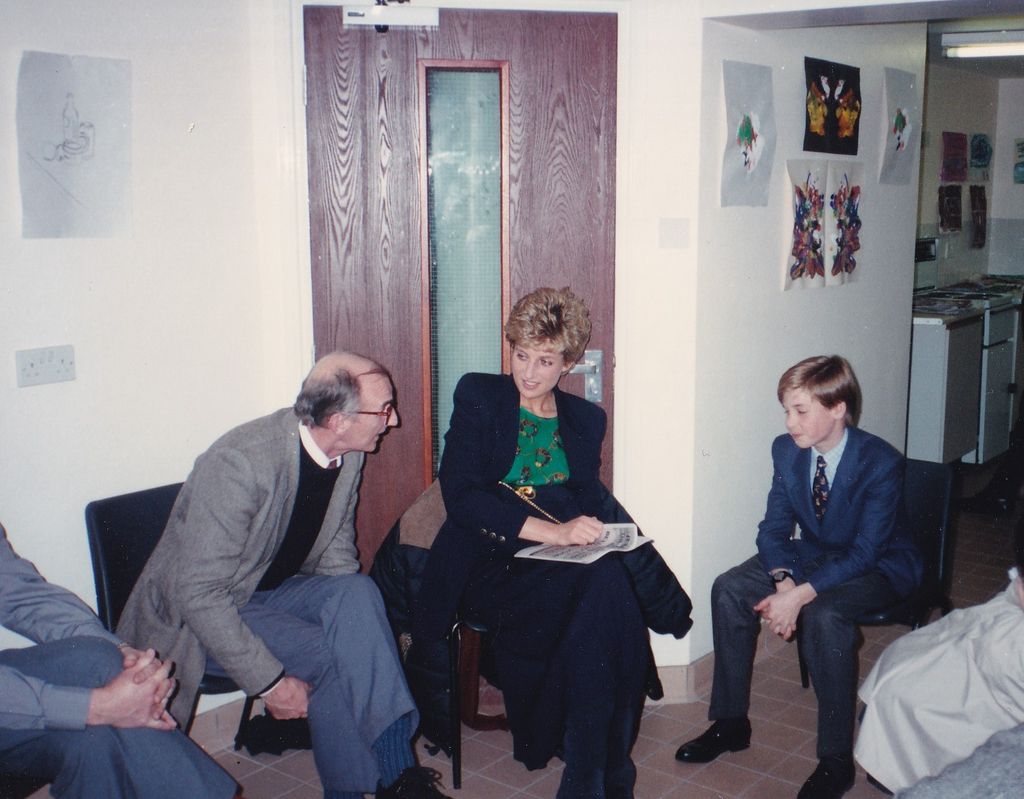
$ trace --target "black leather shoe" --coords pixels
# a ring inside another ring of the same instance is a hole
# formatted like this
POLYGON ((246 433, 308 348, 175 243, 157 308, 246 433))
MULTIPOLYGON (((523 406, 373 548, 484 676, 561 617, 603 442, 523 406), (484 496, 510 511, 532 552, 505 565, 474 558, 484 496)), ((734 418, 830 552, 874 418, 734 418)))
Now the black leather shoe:
POLYGON ((798 794, 796 799, 839 799, 853 786, 855 779, 855 769, 852 756, 826 756, 820 760, 815 770, 804 784, 798 794))
POLYGON ((403 771, 396 782, 387 788, 378 786, 374 799, 451 799, 438 789, 441 784, 441 776, 439 772, 431 768, 420 766, 412 766, 403 771))
POLYGON ((708 763, 724 753, 739 751, 749 748, 751 732, 750 721, 746 718, 715 721, 707 731, 698 737, 680 746, 675 755, 677 760, 688 763, 708 763))

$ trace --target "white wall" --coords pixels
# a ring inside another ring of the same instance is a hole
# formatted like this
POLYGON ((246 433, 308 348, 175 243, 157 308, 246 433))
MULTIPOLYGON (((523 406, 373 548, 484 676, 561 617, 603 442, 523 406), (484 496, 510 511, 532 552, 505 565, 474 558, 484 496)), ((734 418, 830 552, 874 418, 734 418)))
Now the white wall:
MULTIPOLYGON (((938 237, 937 260, 927 267, 937 271, 937 285, 944 285, 988 272, 991 235, 991 217, 998 209, 991 182, 975 184, 985 186, 988 208, 989 228, 985 248, 971 249, 972 230, 969 187, 974 181, 962 182, 962 232, 939 234, 938 189, 944 182, 940 180, 942 157, 942 132, 947 131, 967 134, 986 133, 995 147, 999 80, 951 67, 931 64, 928 69, 925 91, 925 109, 919 201, 918 235, 922 237, 938 237)), ((997 167, 994 161, 990 175, 997 167)))
MULTIPOLYGON (((294 191, 279 180, 293 152, 280 144, 291 127, 290 115, 272 113, 258 89, 272 84, 280 47, 266 32, 274 23, 274 4, 243 0, 122 3, 114 0, 5 0, 0 35, 0 390, 0 517, 14 545, 49 577, 92 601, 94 595, 82 514, 90 499, 184 479, 196 455, 230 426, 291 401, 308 364, 300 264, 294 241, 294 191), (133 235, 116 239, 22 239, 15 122, 16 81, 24 49, 124 59, 131 61, 133 235), (64 343, 75 345, 77 380, 28 388, 16 388, 14 350, 64 343)), ((274 34, 288 46, 287 7, 274 34)), ((285 81, 290 66, 284 49, 285 81)))
MULTIPOLYGON (((117 2, 113 0, 5 0, 0 37, 0 442, 0 515, 16 546, 52 578, 91 599, 93 592, 82 521, 82 507, 92 498, 183 479, 196 455, 227 427, 290 401, 310 360, 308 254, 305 239, 301 106, 295 100, 301 46, 291 27, 297 0, 198 0, 117 2), (21 240, 14 115, 15 85, 20 54, 25 49, 125 58, 132 61, 134 236, 128 240, 21 240), (79 377, 73 383, 16 389, 13 351, 57 343, 75 344, 79 377)), ((618 205, 616 491, 658 545, 695 599, 697 626, 685 642, 656 641, 659 663, 682 664, 709 651, 707 592, 714 574, 750 551, 769 476, 768 441, 782 427, 773 389, 781 368, 811 352, 839 350, 851 356, 866 388, 864 426, 898 443, 903 431, 909 327, 909 243, 913 237, 913 189, 871 186, 866 196, 864 282, 845 288, 782 295, 778 289, 786 210, 778 163, 769 207, 758 214, 716 207, 722 140, 720 58, 753 59, 775 67, 777 114, 803 107, 794 87, 805 54, 861 65, 865 102, 861 144, 868 176, 877 174, 879 83, 883 64, 919 72, 924 40, 913 31, 755 34, 717 25, 706 59, 702 52, 702 17, 763 8, 761 3, 661 0, 451 0, 450 5, 620 11, 618 205), (827 329, 819 340, 806 341, 815 326, 827 329)), ((774 2, 773 11, 847 5, 851 2, 774 2)), ((780 161, 800 147, 792 140, 776 154, 780 161)))
POLYGON ((1014 141, 1024 137, 1024 79, 1003 79, 998 84, 998 108, 992 170, 992 184, 989 271, 996 274, 1024 274, 1024 184, 1013 184, 1012 172, 1015 161, 1014 141))
MULTIPOLYGON (((700 195, 699 273, 697 284, 697 343, 692 595, 705 608, 714 576, 755 552, 754 538, 771 481, 770 443, 785 428, 775 392, 778 378, 787 367, 808 355, 840 353, 850 360, 861 382, 865 404, 860 426, 904 449, 917 188, 916 171, 909 185, 879 185, 878 178, 885 123, 883 89, 884 67, 894 67, 917 75, 916 89, 920 98, 925 56, 924 24, 793 30, 751 31, 707 21, 704 38, 700 195), (792 205, 786 160, 805 158, 863 163, 861 249, 854 281, 843 286, 782 292, 784 253, 791 244, 792 205), (721 62, 723 58, 771 66, 778 139, 767 207, 718 207, 721 167, 726 140, 721 62), (804 56, 826 59, 859 67, 863 108, 857 157, 804 153, 804 56)), ((697 657, 712 649, 709 619, 705 610, 690 635, 690 656, 697 657)))

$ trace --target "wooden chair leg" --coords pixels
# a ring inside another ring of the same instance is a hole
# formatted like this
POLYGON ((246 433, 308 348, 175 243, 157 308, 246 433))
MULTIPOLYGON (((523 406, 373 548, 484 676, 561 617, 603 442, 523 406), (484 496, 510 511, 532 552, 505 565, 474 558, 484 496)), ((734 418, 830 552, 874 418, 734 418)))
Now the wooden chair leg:
POLYGON ((479 713, 480 683, 479 663, 481 655, 482 635, 477 631, 464 624, 461 635, 458 682, 460 695, 461 721, 474 730, 508 729, 507 720, 504 714, 492 716, 479 713))

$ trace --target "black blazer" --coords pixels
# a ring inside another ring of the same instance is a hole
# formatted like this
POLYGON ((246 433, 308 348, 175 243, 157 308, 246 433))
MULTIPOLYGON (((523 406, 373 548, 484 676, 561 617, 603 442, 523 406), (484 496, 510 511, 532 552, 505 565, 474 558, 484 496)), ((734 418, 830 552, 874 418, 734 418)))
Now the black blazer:
MULTIPOLYGON (((520 395, 511 376, 470 373, 461 378, 454 393, 454 408, 438 475, 448 517, 431 547, 416 605, 414 639, 438 639, 448 631, 465 585, 477 564, 496 554, 512 557, 516 551, 536 542, 519 540, 518 533, 529 516, 542 516, 512 492, 498 484, 507 475, 513 463, 518 442, 520 395)), ((556 388, 554 392, 559 420, 559 429, 571 476, 563 486, 540 487, 536 503, 562 521, 586 514, 608 522, 632 521, 599 479, 600 451, 606 427, 606 415, 600 407, 556 388)), ((649 627, 681 637, 690 628, 690 600, 650 543, 625 556, 649 627)))
MULTIPOLYGON (((519 540, 518 534, 528 516, 542 516, 498 482, 506 477, 514 461, 518 439, 520 395, 511 376, 470 373, 462 376, 454 392, 454 407, 438 474, 448 518, 435 539, 427 563, 417 609, 417 634, 435 638, 444 635, 453 617, 465 583, 477 564, 499 552, 509 557, 532 542, 519 540)), ((563 521, 580 514, 596 515, 600 508, 602 487, 598 477, 601 444, 606 427, 606 417, 602 408, 554 388, 560 431, 570 473, 569 481, 553 497, 542 494, 536 502, 563 521)))

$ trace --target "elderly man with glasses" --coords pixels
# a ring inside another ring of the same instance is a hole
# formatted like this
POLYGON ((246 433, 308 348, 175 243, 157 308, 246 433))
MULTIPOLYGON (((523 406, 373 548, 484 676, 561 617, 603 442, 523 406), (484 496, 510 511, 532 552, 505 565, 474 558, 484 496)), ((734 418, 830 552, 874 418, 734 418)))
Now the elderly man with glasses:
POLYGON ((294 405, 230 430, 199 457, 180 494, 162 538, 133 591, 117 631, 127 641, 145 641, 178 664, 179 692, 168 709, 183 726, 194 711, 198 682, 205 670, 227 673, 249 696, 261 696, 269 713, 277 719, 308 718, 314 755, 326 799, 352 799, 376 791, 378 797, 438 799, 437 772, 415 766, 410 742, 419 717, 409 693, 381 599, 372 580, 358 573, 354 518, 364 454, 375 450, 383 433, 399 423, 391 379, 383 366, 353 353, 335 352, 318 361, 304 382, 294 405))

